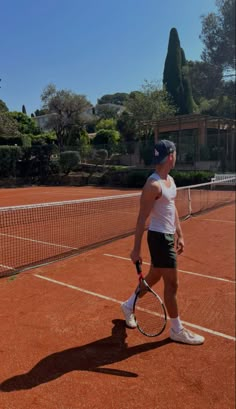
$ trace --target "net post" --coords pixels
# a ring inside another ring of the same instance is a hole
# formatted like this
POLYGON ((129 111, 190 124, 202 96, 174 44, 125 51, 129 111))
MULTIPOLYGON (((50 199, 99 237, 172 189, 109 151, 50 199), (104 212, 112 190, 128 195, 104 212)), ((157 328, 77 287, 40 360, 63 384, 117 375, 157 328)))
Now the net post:
POLYGON ((188 203, 189 217, 192 215, 192 211, 191 198, 190 188, 188 188, 188 203))

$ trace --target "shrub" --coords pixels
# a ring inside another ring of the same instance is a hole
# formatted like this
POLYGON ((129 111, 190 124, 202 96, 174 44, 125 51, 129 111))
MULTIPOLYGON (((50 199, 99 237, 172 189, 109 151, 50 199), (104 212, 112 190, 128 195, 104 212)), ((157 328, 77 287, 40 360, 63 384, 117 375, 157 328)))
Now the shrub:
POLYGON ((140 146, 140 155, 141 159, 143 159, 145 165, 148 166, 152 164, 153 162, 153 151, 154 145, 149 143, 145 144, 145 143, 140 146))
POLYGON ((114 152, 116 146, 117 146, 120 139, 120 135, 118 131, 110 129, 102 129, 98 131, 95 137, 92 142, 95 146, 104 145, 106 146, 109 152, 109 154, 113 152, 114 152))
POLYGON ((16 169, 17 161, 21 158, 22 152, 20 147, 16 146, 0 146, 0 177, 5 177, 16 176, 16 169))
POLYGON ((108 157, 108 151, 105 149, 99 149, 95 151, 94 152, 93 157, 93 161, 97 164, 104 165, 108 157))
POLYGON ((149 170, 134 170, 129 172, 128 171, 125 182, 127 187, 139 188, 143 188, 144 185, 148 176, 153 172, 149 170))
POLYGON ((78 152, 74 151, 64 151, 66 152, 62 152, 60 156, 60 165, 63 173, 67 174, 65 175, 69 174, 70 171, 75 170, 80 162, 80 156, 78 152))
POLYGON ((121 155, 118 153, 114 153, 114 155, 113 153, 109 159, 109 164, 112 165, 120 165, 121 161, 120 162, 121 155))
POLYGON ((172 170, 171 173, 175 181, 177 187, 184 186, 192 185, 209 182, 214 175, 214 173, 213 172, 201 171, 190 171, 182 172, 174 170, 172 170))
POLYGON ((51 174, 56 175, 54 174, 59 174, 61 170, 60 162, 61 161, 56 158, 52 158, 49 163, 49 169, 51 174))

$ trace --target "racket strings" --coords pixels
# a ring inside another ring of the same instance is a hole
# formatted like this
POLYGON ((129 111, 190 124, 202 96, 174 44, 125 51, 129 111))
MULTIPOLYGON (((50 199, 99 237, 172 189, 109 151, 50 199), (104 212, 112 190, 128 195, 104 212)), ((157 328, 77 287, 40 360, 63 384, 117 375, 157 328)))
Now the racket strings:
POLYGON ((148 291, 140 292, 140 293, 136 300, 135 307, 135 315, 138 327, 145 335, 155 336, 159 334, 164 330, 166 322, 166 317, 163 305, 159 298, 155 296, 152 292, 148 291))

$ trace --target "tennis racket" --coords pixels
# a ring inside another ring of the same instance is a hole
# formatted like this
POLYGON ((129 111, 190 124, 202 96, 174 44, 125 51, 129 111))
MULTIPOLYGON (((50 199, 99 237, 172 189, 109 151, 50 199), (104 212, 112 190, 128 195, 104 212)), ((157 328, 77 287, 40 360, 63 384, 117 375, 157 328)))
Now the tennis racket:
POLYGON ((136 268, 139 278, 139 283, 142 284, 142 290, 139 284, 139 286, 134 303, 133 311, 137 325, 138 330, 144 335, 150 337, 154 337, 160 335, 164 330, 166 326, 167 319, 167 315, 165 307, 160 297, 149 287, 142 274, 142 270, 140 261, 136 261, 136 268))

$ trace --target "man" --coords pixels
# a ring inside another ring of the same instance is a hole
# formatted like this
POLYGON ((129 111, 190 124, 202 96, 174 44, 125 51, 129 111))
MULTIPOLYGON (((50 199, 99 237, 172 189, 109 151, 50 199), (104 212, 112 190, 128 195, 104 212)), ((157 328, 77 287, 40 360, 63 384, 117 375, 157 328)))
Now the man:
MULTIPOLYGON (((196 345, 204 343, 204 337, 196 334, 183 327, 182 323, 179 317, 177 298, 178 276, 177 270, 176 253, 179 255, 184 251, 184 240, 177 210, 175 205, 176 187, 173 179, 169 174, 170 170, 175 167, 176 157, 176 149, 173 142, 166 140, 161 140, 155 146, 154 153, 155 171, 147 180, 143 189, 140 201, 140 208, 136 228, 134 246, 130 256, 134 264, 138 260, 142 261, 141 252, 141 244, 147 218, 150 216, 150 222, 147 236, 150 255, 151 257, 151 266, 149 272, 145 278, 150 287, 157 283, 162 277, 164 282, 164 300, 170 319, 171 326, 170 331, 170 338, 174 341, 196 345), (176 251, 175 248, 175 234, 176 236, 176 251)), ((127 326, 131 328, 135 328, 136 324, 133 312, 133 306, 136 292, 127 301, 122 304, 122 308, 126 321, 127 326)))

